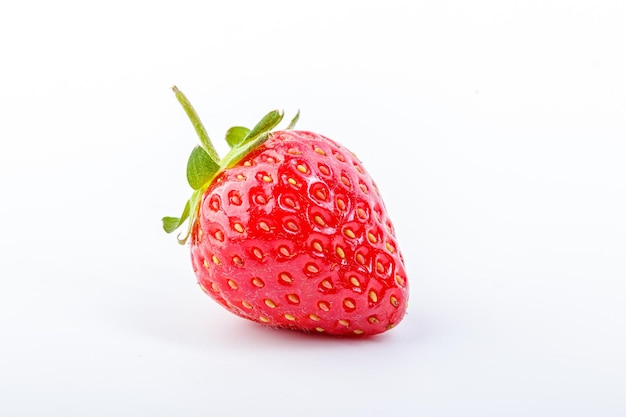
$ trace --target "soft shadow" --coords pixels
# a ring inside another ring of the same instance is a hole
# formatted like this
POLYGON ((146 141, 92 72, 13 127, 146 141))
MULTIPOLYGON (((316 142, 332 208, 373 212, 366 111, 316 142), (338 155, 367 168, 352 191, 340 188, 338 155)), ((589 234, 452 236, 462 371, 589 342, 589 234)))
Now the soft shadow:
MULTIPOLYGON (((205 307, 202 314, 188 314, 187 317, 179 316, 177 321, 167 326, 152 326, 151 336, 191 348, 205 351, 215 349, 273 351, 287 348, 291 350, 319 348, 344 348, 357 349, 399 344, 406 348, 413 348, 428 341, 436 332, 437 324, 432 319, 416 313, 407 316, 396 328, 381 334, 365 337, 341 337, 315 333, 308 333, 286 329, 272 328, 240 318, 219 307, 205 307)), ((149 330, 151 326, 145 326, 143 330, 149 330)))
POLYGON ((271 328, 238 317, 222 308, 192 286, 179 292, 147 290, 140 287, 114 299, 115 306, 100 306, 106 315, 98 315, 103 325, 140 337, 184 347, 194 350, 211 351, 215 349, 257 350, 274 349, 281 349, 287 346, 291 349, 318 347, 349 347, 353 349, 391 344, 419 345, 432 336, 433 329, 438 325, 433 323, 432 318, 426 317, 418 311, 410 311, 397 328, 378 335, 365 337, 339 337, 316 333, 306 333, 292 330, 271 328))

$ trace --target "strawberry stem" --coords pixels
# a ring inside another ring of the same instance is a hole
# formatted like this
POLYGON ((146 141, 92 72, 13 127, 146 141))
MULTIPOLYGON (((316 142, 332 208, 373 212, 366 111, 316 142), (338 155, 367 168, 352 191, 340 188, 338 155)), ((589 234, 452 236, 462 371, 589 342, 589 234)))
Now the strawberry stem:
POLYGON ((177 99, 183 108, 191 122, 200 140, 202 146, 212 160, 217 164, 219 164, 220 158, 211 141, 205 128, 195 110, 185 95, 174 85, 172 88, 175 94, 177 99))

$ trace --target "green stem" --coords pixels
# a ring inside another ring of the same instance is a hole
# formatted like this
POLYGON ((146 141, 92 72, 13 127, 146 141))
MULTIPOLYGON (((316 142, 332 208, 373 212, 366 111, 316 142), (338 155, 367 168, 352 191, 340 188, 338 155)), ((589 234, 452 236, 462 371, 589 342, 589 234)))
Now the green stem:
POLYGON ((219 164, 220 160, 219 156, 212 143, 200 119, 195 110, 185 95, 174 85, 172 88, 175 94, 177 99, 183 108, 191 122, 200 140, 202 146, 213 161, 217 164, 219 164))

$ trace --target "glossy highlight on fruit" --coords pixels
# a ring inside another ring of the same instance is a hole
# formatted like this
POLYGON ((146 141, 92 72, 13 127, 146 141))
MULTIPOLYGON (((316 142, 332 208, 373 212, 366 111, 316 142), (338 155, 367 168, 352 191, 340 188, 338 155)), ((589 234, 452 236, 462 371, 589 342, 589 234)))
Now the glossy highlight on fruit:
MULTIPOLYGON (((193 269, 204 292, 234 314, 268 326, 341 336, 365 336, 381 333, 397 325, 405 315, 409 292, 407 276, 397 240, 378 188, 356 156, 338 143, 317 133, 293 130, 298 115, 286 130, 271 131, 283 119, 279 112, 271 112, 252 130, 240 127, 231 128, 226 136, 232 152, 220 161, 212 148, 197 147, 192 153, 187 170, 189 183, 195 190, 180 218, 164 218, 164 227, 169 233, 189 219, 188 233, 193 269)), ((210 142, 191 106, 179 90, 174 89, 204 143, 210 142)))

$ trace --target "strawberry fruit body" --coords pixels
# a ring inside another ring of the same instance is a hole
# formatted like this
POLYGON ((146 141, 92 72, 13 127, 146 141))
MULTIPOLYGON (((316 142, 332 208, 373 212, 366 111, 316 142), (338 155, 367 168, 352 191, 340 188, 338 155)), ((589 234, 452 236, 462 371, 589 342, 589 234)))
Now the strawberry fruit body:
MULTIPOLYGON (((189 160, 187 176, 195 191, 180 218, 164 218, 164 228, 170 233, 188 218, 192 265, 199 284, 205 293, 236 315, 270 326, 341 336, 365 336, 384 332, 401 321, 406 311, 409 290, 404 264, 393 228, 376 185, 353 153, 332 140, 312 132, 291 130, 297 118, 292 121, 288 130, 271 131, 283 117, 279 112, 270 112, 252 131, 239 127, 231 128, 226 136, 233 149, 223 160, 217 160, 214 149, 196 148, 189 160)), ((182 93, 175 88, 176 95, 195 125, 205 148, 208 139, 193 109, 182 93)))

